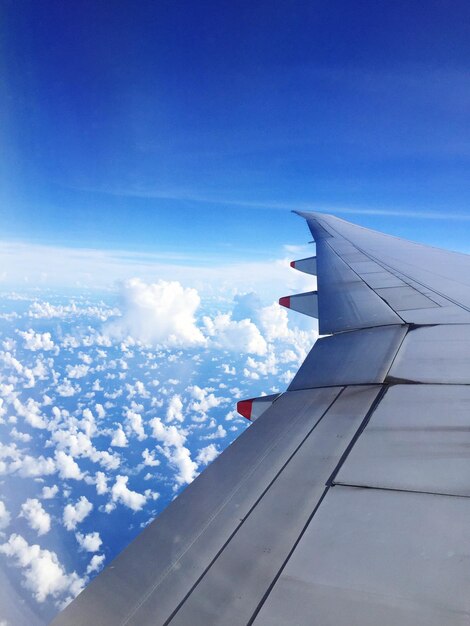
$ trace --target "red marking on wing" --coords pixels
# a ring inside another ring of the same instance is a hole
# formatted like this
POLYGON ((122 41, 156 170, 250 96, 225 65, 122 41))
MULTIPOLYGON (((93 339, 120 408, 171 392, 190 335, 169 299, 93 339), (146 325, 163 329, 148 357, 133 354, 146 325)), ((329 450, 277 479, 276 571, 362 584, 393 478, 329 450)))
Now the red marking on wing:
POLYGON ((251 416, 252 410, 253 400, 242 400, 238 402, 237 403, 237 412, 247 419, 251 421, 251 416))

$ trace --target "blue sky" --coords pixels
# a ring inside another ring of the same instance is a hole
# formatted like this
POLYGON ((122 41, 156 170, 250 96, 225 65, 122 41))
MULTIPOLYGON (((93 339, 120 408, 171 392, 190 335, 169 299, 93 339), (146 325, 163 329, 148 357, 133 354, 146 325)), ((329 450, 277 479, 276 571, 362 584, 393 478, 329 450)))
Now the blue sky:
POLYGON ((467 223, 458 217, 470 218, 468 176, 470 128, 468 121, 470 32, 469 5, 465 2, 256 2, 45 2, 2 2, 2 98, 1 215, 2 239, 61 246, 129 250, 170 254, 184 250, 188 257, 181 263, 231 261, 241 258, 269 258, 284 244, 305 242, 304 224, 290 215, 287 209, 306 206, 339 214, 362 224, 431 243, 465 250, 467 223), (454 216, 450 220, 419 217, 428 213, 454 216))

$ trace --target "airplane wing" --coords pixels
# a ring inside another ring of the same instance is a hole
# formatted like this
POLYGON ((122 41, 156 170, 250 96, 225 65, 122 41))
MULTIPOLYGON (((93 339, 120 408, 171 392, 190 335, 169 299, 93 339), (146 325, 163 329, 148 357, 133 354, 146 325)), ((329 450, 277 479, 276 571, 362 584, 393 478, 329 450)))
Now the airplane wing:
POLYGON ((260 404, 256 401, 242 404, 241 411, 256 421, 241 435, 54 620, 53 625, 224 625, 409 626, 469 625, 470 619, 470 257, 421 245, 375 232, 324 214, 302 213, 316 242, 317 258, 293 262, 298 269, 317 274, 319 291, 280 299, 284 305, 318 317, 321 335, 286 391, 260 404))

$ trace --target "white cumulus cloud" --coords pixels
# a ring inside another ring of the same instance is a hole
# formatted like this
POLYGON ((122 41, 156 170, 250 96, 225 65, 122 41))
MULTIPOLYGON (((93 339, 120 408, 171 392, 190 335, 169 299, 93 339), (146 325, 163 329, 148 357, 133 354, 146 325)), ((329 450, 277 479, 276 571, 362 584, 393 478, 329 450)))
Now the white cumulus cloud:
POLYGON ((58 385, 56 389, 58 394, 63 397, 70 397, 74 395, 79 391, 79 387, 72 384, 69 379, 65 378, 63 382, 59 385, 58 385))
POLYGON ((4 529, 9 525, 11 518, 11 516, 6 507, 3 501, 0 500, 0 531, 4 529))
POLYGON ((135 511, 141 510, 145 504, 147 499, 145 495, 129 489, 127 485, 129 478, 128 476, 117 475, 115 483, 111 489, 111 496, 114 503, 121 503, 135 511))
POLYGON ((255 324, 250 319, 245 319, 238 321, 232 319, 230 314, 221 313, 212 318, 205 316, 203 319, 205 330, 211 341, 211 345, 215 347, 260 355, 264 355, 267 349, 267 345, 266 341, 255 324))
POLYGON ((41 497, 44 499, 53 499, 57 494, 59 490, 59 489, 57 485, 52 485, 51 487, 47 486, 43 486, 41 497))
POLYGON ((144 430, 142 416, 129 408, 126 412, 126 430, 128 437, 135 433, 139 441, 145 440, 147 436, 144 430))
POLYGON ((75 597, 83 588, 86 581, 78 576, 75 572, 68 574, 60 562, 56 553, 48 550, 41 549, 39 545, 29 545, 21 535, 12 534, 7 542, 0 546, 0 552, 13 559, 16 566, 22 569, 23 578, 25 587, 32 591, 35 598, 38 602, 44 602, 49 596, 56 597, 66 593, 71 598, 75 597))
POLYGON ((93 532, 84 534, 77 532, 75 536, 80 547, 84 550, 90 552, 98 552, 102 543, 102 540, 98 532, 93 532))
POLYGON ((66 505, 63 512, 63 524, 67 530, 74 530, 78 524, 82 522, 93 509, 93 505, 85 496, 81 496, 75 505, 71 504, 66 505))
POLYGON ((124 337, 129 336, 145 343, 175 346, 187 346, 204 344, 204 337, 195 322, 195 314, 200 304, 200 298, 196 290, 191 288, 185 288, 178 282, 169 282, 161 280, 156 283, 148 284, 137 278, 133 278, 124 283, 122 289, 122 297, 123 303, 122 317, 112 322, 107 325, 107 332, 112 336, 124 337))
POLYGON ((200 464, 206 465, 210 463, 219 455, 220 451, 215 444, 210 444, 199 451, 196 459, 200 464))
POLYGON ((49 532, 51 525, 51 517, 45 510, 39 500, 34 498, 29 498, 22 504, 21 508, 20 517, 25 518, 28 524, 32 529, 37 531, 38 535, 40 536, 49 532))
POLYGON ((92 559, 91 559, 89 564, 87 567, 86 574, 89 575, 94 572, 100 570, 103 565, 105 560, 105 556, 103 555, 93 555, 92 559))
POLYGON ((184 416, 182 412, 183 404, 180 396, 176 394, 170 399, 167 409, 166 414, 167 421, 170 422, 176 420, 180 422, 184 422, 184 416))
POLYGON ((125 433, 121 427, 119 426, 114 432, 113 430, 113 434, 111 442, 111 446, 118 447, 127 447, 128 445, 128 441, 125 433))
POLYGON ((37 333, 30 329, 26 331, 18 331, 18 334, 23 338, 24 342, 24 347, 29 350, 33 351, 42 350, 46 351, 53 350, 55 346, 54 342, 51 338, 51 332, 37 333))
POLYGON ((161 450, 164 455, 172 466, 177 470, 176 479, 178 485, 189 484, 197 476, 197 464, 192 460, 190 452, 188 448, 184 446, 187 437, 173 425, 165 426, 160 418, 153 418, 149 423, 153 431, 152 436, 163 444, 161 450))
POLYGON ((56 451, 55 456, 57 469, 61 478, 68 479, 80 480, 84 477, 78 465, 72 457, 61 450, 60 451, 56 451))
POLYGON ((87 375, 89 370, 89 366, 85 364, 79 364, 73 366, 69 365, 66 367, 67 375, 70 378, 75 379, 82 378, 87 375))

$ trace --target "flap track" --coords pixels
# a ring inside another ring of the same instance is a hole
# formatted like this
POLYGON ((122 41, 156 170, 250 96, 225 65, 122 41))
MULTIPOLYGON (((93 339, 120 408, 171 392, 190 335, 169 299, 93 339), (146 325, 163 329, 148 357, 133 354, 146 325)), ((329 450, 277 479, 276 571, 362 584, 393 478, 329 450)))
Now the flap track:
POLYGON ((318 319, 319 316, 318 311, 318 293, 315 291, 309 292, 283 297, 279 299, 279 304, 287 308, 318 319))
POLYGON ((316 256, 308 258, 292 261, 291 260, 290 266, 293 268, 305 273, 310 274, 316 276, 317 274, 317 261, 316 256))

